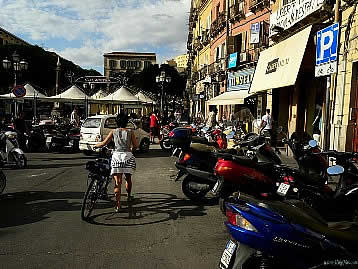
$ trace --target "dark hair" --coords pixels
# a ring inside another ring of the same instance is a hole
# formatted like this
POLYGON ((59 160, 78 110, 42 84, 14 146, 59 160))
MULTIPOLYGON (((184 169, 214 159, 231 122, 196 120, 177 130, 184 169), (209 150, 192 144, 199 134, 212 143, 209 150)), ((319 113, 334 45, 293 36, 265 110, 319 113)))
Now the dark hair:
POLYGON ((116 120, 117 126, 120 128, 126 128, 128 123, 129 119, 128 115, 126 113, 122 113, 121 111, 121 113, 117 115, 116 120))
POLYGON ((266 109, 266 112, 270 114, 270 109, 266 109))

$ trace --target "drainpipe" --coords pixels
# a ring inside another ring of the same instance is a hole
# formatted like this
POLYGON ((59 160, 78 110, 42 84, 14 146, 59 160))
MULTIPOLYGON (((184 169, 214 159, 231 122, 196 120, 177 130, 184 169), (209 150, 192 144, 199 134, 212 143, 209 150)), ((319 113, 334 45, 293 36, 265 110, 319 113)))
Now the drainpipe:
MULTIPOLYGON (((337 73, 331 75, 331 76, 327 78, 327 84, 330 79, 330 87, 326 93, 325 108, 325 116, 326 114, 325 123, 325 129, 324 146, 324 150, 329 150, 330 146, 331 135, 331 122, 333 125, 334 121, 330 118, 334 117, 334 107, 336 95, 337 75, 337 73), (333 98, 331 98, 331 93, 333 96, 333 98), (331 104, 331 100, 333 101, 331 104), (333 103, 333 108, 332 106, 333 103)), ((335 12, 334 23, 340 22, 339 10, 340 8, 340 0, 336 0, 335 7, 335 12)), ((339 48, 340 40, 338 40, 338 47, 337 52, 339 52, 339 48)), ((337 70, 338 68, 338 57, 337 59, 337 70)), ((334 146, 334 140, 333 142, 333 148, 334 146)), ((339 36, 338 39, 340 39, 339 36)))
POLYGON ((346 27, 344 46, 343 57, 342 62, 343 66, 342 67, 341 88, 342 93, 341 97, 341 101, 340 114, 336 116, 341 117, 341 118, 338 125, 339 126, 338 137, 338 149, 341 150, 341 143, 340 138, 342 129, 343 121, 343 117, 345 101, 344 95, 345 95, 346 72, 347 57, 349 46, 349 40, 350 32, 355 12, 356 12, 357 4, 355 4, 353 9, 348 19, 347 28, 346 27))

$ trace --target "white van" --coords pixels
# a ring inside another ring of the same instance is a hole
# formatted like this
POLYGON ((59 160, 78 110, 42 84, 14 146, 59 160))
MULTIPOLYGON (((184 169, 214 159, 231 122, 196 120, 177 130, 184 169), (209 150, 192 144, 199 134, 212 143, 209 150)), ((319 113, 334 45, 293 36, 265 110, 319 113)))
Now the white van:
MULTIPOLYGON (((116 119, 116 115, 95 115, 87 118, 84 122, 81 128, 80 133, 80 137, 79 148, 84 154, 88 155, 94 152, 99 152, 99 149, 93 149, 94 145, 104 140, 111 130, 117 128, 116 119)), ((127 128, 133 129, 137 142, 139 146, 139 150, 143 152, 148 152, 150 144, 150 135, 142 129, 137 126, 134 122, 129 122, 127 128)))

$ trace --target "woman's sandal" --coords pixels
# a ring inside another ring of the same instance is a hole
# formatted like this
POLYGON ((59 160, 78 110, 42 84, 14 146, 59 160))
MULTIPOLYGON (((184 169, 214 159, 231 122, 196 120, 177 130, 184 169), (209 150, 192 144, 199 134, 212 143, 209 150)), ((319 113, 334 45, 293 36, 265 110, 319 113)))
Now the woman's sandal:
POLYGON ((120 207, 116 206, 114 210, 115 210, 116 214, 117 213, 120 211, 121 207, 120 205, 120 207))

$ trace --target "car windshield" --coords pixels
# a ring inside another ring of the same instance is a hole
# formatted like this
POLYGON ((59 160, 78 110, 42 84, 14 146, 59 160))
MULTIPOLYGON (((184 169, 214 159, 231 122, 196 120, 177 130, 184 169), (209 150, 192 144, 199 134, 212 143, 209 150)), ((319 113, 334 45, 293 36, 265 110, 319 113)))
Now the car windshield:
POLYGON ((101 119, 99 118, 87 118, 83 125, 81 125, 85 128, 96 128, 100 127, 101 121, 101 119))

